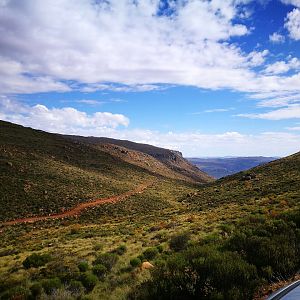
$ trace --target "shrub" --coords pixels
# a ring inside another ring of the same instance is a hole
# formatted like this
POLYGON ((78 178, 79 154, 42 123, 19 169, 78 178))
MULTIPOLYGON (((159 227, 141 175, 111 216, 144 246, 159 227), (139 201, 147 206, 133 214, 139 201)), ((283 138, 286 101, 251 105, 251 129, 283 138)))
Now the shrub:
POLYGON ((190 237, 188 233, 183 233, 176 235, 172 236, 169 245, 171 250, 176 251, 180 251, 185 250, 188 244, 188 240, 189 242, 190 237))
POLYGON ((100 265, 98 264, 105 266, 108 271, 110 271, 117 262, 118 260, 118 256, 114 253, 106 253, 98 255, 93 263, 95 265, 100 265))
POLYGON ((272 273, 285 278, 290 277, 298 268, 300 262, 299 257, 299 247, 300 237, 293 224, 284 222, 283 220, 266 221, 262 220, 260 224, 247 224, 240 228, 240 232, 236 232, 228 241, 226 244, 226 249, 239 252, 248 262, 255 265, 258 269, 261 276, 267 279, 271 279, 272 273))
POLYGON ((30 288, 31 294, 33 297, 35 299, 41 295, 43 290, 42 284, 38 282, 36 283, 34 283, 30 288))
POLYGON ((153 247, 151 248, 146 249, 143 253, 144 257, 149 260, 154 259, 158 253, 159 252, 157 248, 153 247))
POLYGON ((84 287, 81 281, 73 280, 71 280, 68 286, 68 290, 73 294, 80 295, 84 293, 84 287))
POLYGON ((134 299, 224 299, 233 300, 237 299, 250 300, 257 285, 257 277, 256 268, 243 260, 238 254, 230 252, 221 252, 211 247, 199 247, 199 246, 174 254, 165 261, 160 263, 152 272, 152 278, 138 286, 130 296, 134 299))
POLYGON ((98 264, 94 266, 92 270, 95 275, 100 279, 103 279, 104 278, 106 273, 107 273, 107 269, 104 265, 100 264, 98 264))
POLYGON ((99 251, 103 249, 103 245, 98 243, 96 244, 95 244, 93 248, 95 251, 99 251))
POLYGON ((126 245, 121 245, 113 251, 113 253, 117 253, 119 255, 123 255, 127 250, 127 249, 126 245))
POLYGON ((92 291, 96 284, 97 284, 98 278, 94 274, 88 273, 83 273, 80 277, 81 282, 88 292, 92 291))
POLYGON ((57 278, 46 279, 42 280, 42 286, 44 290, 48 295, 52 294, 55 290, 59 289, 62 285, 60 279, 56 277, 57 278))
POLYGON ((23 266, 27 269, 33 267, 37 268, 38 267, 43 266, 51 260, 51 256, 48 254, 42 254, 34 253, 29 256, 23 261, 23 266))
POLYGON ((87 262, 86 261, 82 261, 78 264, 78 268, 80 272, 86 272, 88 270, 89 266, 87 262))
POLYGON ((156 248, 158 249, 159 253, 162 253, 163 251, 163 246, 162 245, 158 245, 156 248))
POLYGON ((29 297, 30 293, 30 292, 26 287, 22 286, 17 286, 12 288, 11 288, 1 295, 1 300, 21 299, 26 299, 29 297))
POLYGON ((135 268, 136 267, 140 266, 141 264, 141 260, 137 257, 138 258, 134 258, 130 260, 130 265, 135 268))

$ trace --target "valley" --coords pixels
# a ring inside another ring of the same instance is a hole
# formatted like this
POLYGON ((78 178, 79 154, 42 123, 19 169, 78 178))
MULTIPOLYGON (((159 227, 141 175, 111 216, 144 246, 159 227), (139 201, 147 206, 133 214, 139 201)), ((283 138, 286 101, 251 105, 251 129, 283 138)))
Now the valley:
POLYGON ((296 154, 216 181, 184 160, 179 154, 155 147, 129 143, 77 137, 67 137, 34 130, 2 121, 0 128, 1 143, 1 198, 0 299, 78 299, 197 299, 199 294, 204 299, 262 299, 269 282, 292 278, 296 274, 299 263, 299 211, 300 153, 296 154), (255 248, 255 257, 250 250, 255 248))

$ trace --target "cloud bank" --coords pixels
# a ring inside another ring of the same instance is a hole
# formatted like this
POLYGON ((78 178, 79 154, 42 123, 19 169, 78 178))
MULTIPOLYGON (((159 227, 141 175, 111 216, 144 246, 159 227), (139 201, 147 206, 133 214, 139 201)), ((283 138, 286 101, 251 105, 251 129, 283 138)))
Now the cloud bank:
POLYGON ((85 112, 79 111, 71 107, 57 108, 47 108, 46 106, 39 104, 31 106, 12 100, 4 96, 0 100, 0 119, 30 127, 56 133, 71 134, 89 133, 90 132, 98 136, 111 129, 115 129, 119 126, 123 126, 127 127, 129 124, 129 119, 125 116, 121 114, 113 114, 109 112, 97 112, 90 115, 85 112))

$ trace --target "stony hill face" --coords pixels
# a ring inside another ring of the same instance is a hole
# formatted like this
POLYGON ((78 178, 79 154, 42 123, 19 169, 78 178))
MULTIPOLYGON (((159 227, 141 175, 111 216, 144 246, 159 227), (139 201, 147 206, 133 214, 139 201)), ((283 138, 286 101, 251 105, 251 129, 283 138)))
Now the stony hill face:
POLYGON ((67 138, 89 144, 101 146, 102 145, 113 145, 125 148, 129 151, 130 150, 137 151, 134 153, 142 153, 152 157, 163 164, 177 174, 181 179, 200 183, 204 183, 213 181, 213 178, 202 171, 183 157, 181 152, 162 148, 146 144, 131 142, 132 141, 114 139, 101 137, 100 138, 94 137, 68 136, 66 136, 67 138))

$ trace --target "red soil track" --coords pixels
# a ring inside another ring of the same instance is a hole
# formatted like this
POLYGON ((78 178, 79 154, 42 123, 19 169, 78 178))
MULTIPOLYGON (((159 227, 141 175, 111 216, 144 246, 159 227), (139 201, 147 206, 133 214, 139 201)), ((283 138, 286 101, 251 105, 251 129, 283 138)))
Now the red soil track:
POLYGON ((39 216, 24 218, 17 219, 9 221, 2 223, 2 225, 13 225, 23 223, 33 223, 39 221, 47 220, 52 219, 60 219, 68 217, 77 216, 81 213, 82 210, 100 205, 107 203, 113 203, 118 202, 136 194, 141 193, 152 184, 152 182, 148 182, 138 186, 136 189, 129 191, 125 193, 107 198, 98 199, 88 202, 81 203, 76 206, 70 210, 60 213, 50 215, 46 216, 39 216))

